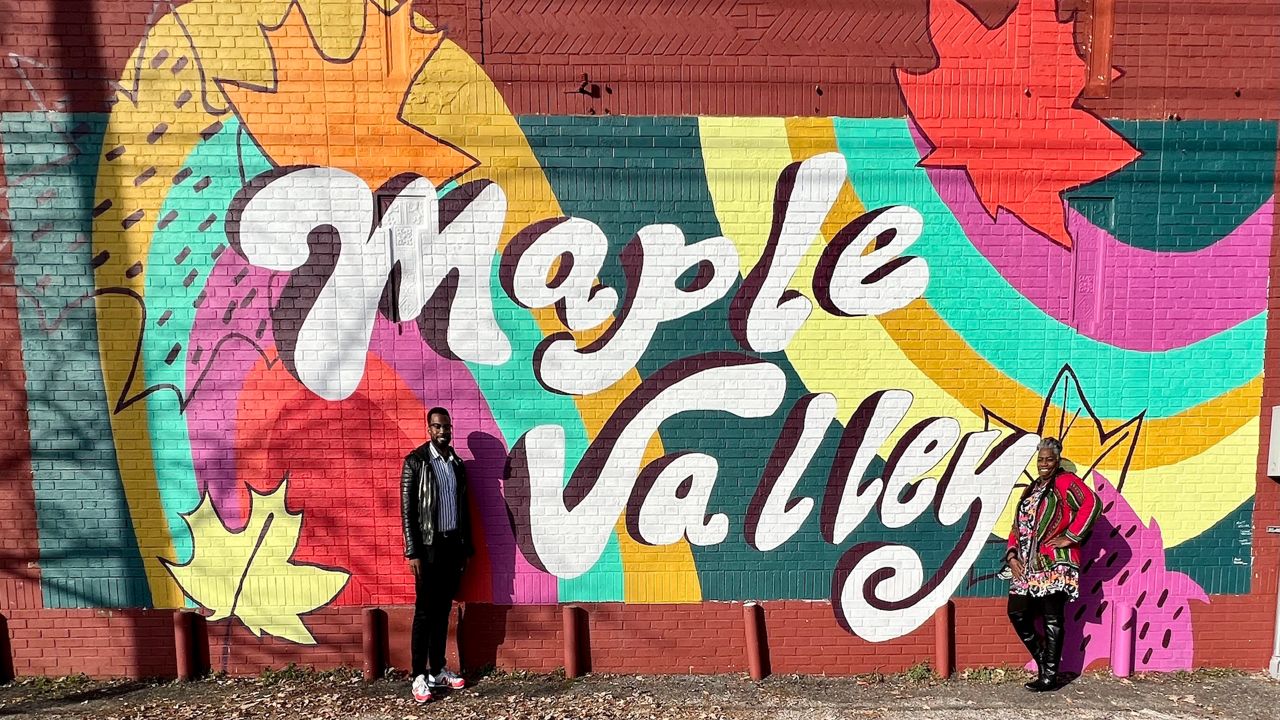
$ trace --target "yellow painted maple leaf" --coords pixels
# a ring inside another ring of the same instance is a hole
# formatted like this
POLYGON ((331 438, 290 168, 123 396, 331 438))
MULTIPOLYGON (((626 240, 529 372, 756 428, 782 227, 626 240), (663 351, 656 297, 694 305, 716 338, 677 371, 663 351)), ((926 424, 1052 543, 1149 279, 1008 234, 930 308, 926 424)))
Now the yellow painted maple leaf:
POLYGON ((196 510, 182 516, 193 534, 193 555, 188 563, 180 565, 161 560, 188 598, 212 612, 209 622, 236 617, 257 637, 265 633, 301 644, 316 644, 300 617, 331 602, 344 587, 349 577, 347 573, 291 562, 301 530, 302 512, 290 513, 285 506, 287 476, 273 492, 260 494, 250 489, 252 501, 250 518, 242 530, 234 533, 226 528, 206 492, 196 510))

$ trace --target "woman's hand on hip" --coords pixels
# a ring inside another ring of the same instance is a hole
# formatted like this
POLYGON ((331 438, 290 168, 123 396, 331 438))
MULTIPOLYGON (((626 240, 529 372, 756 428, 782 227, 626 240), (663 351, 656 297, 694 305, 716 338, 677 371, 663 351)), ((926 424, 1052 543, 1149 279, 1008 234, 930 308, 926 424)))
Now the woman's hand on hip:
POLYGON ((1067 548, 1073 546, 1075 543, 1064 535, 1060 535, 1045 542, 1045 545, 1050 548, 1059 549, 1067 548))

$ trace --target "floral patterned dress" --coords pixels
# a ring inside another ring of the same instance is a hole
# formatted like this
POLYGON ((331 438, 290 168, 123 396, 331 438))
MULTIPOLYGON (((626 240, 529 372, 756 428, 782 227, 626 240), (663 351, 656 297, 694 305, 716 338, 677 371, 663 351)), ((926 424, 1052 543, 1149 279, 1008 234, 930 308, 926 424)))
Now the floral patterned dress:
POLYGON ((1014 526, 1017 537, 1017 557, 1025 569, 1021 577, 1013 576, 1010 581, 1010 594, 1038 597, 1044 597, 1054 593, 1065 593, 1069 600, 1077 600, 1079 593, 1079 569, 1071 564, 1052 563, 1037 550, 1038 540, 1036 530, 1038 522, 1038 513, 1044 494, 1050 490, 1051 482, 1036 482, 1019 504, 1014 526))

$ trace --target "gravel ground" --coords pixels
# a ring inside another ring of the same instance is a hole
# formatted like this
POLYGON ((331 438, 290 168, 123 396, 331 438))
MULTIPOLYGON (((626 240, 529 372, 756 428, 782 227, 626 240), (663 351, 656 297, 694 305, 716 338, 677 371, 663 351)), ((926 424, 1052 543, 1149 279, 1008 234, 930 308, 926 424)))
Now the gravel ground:
POLYGON ((1261 675, 1210 671, 1120 679, 1104 674, 1085 675, 1055 694, 1033 695, 1020 686, 1028 677, 1020 671, 980 670, 947 682, 935 682, 922 671, 887 677, 828 678, 776 676, 758 684, 741 675, 703 676, 592 676, 570 681, 561 676, 495 673, 473 679, 473 685, 421 707, 408 698, 405 678, 390 678, 366 686, 353 671, 317 673, 288 669, 252 678, 212 678, 193 683, 114 681, 92 681, 85 678, 25 679, 0 688, 0 717, 207 720, 244 720, 274 718, 304 718, 308 720, 411 720, 417 718, 512 720, 622 719, 725 720, 876 718, 887 720, 1071 718, 1075 720, 1221 718, 1277 720, 1280 684, 1261 675))

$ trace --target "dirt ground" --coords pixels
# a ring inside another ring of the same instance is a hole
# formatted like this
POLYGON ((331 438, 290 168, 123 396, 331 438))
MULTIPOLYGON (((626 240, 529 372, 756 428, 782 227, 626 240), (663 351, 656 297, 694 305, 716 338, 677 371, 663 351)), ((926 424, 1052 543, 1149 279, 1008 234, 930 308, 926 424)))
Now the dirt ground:
POLYGON ((569 681, 562 676, 496 673, 471 678, 472 686, 421 706, 408 699, 407 679, 395 676, 366 686, 353 671, 317 673, 288 669, 252 678, 211 678, 191 683, 118 681, 93 681, 86 678, 23 679, 0 688, 0 717, 207 720, 244 720, 274 718, 302 718, 306 720, 412 720, 416 718, 515 720, 623 719, 730 720, 865 718, 928 720, 939 718, 1023 719, 1068 717, 1072 720, 1222 718, 1273 720, 1280 718, 1280 684, 1262 675, 1209 671, 1117 679, 1107 674, 1087 674, 1056 693, 1036 695, 1021 688, 1028 676, 1021 671, 979 670, 946 682, 937 682, 922 669, 900 675, 835 678, 774 676, 758 684, 741 675, 703 676, 592 676, 569 681))

